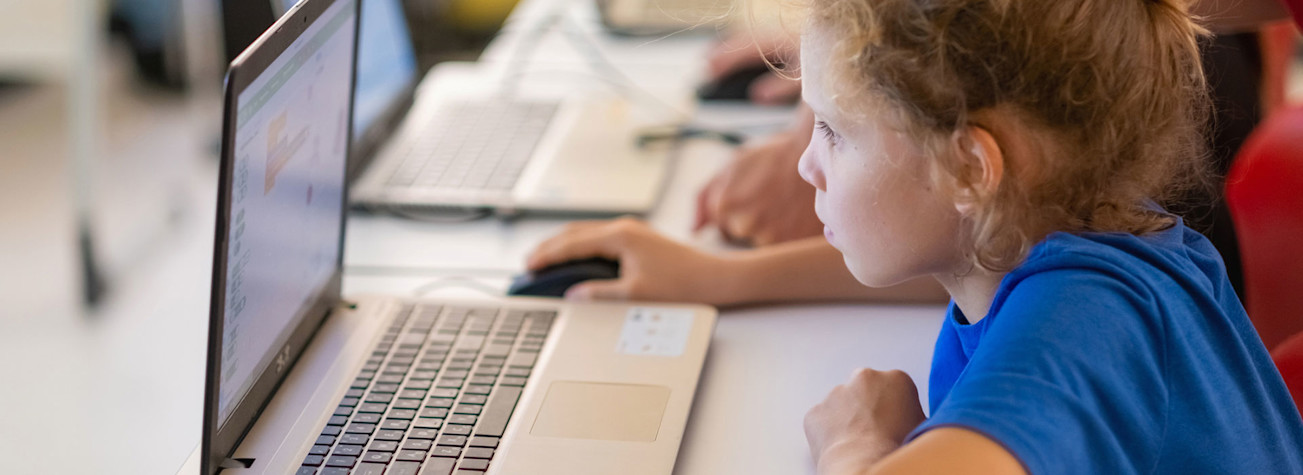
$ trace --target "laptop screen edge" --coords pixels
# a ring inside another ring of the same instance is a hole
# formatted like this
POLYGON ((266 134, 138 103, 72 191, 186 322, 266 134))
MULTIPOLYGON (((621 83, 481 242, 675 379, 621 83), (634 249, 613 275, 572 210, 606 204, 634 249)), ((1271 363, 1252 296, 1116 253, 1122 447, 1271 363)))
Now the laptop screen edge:
MULTIPOLYGON (((306 0, 293 8, 268 29, 231 63, 225 79, 221 164, 219 174, 218 201, 215 231, 203 415, 203 431, 201 443, 202 474, 215 474, 224 460, 230 456, 261 413, 330 311, 339 304, 341 285, 348 188, 344 185, 342 200, 339 206, 338 255, 332 274, 307 306, 295 317, 288 337, 265 356, 275 362, 260 369, 250 389, 234 407, 224 422, 218 417, 225 304, 227 259, 229 240, 231 196, 238 97, 302 32, 338 0, 306 0)), ((357 73, 358 21, 354 21, 349 90, 355 88, 357 73)), ((354 99, 350 92, 348 100, 349 105, 346 150, 352 150, 352 118, 354 99)), ((353 1, 353 15, 360 15, 361 1, 353 1)))

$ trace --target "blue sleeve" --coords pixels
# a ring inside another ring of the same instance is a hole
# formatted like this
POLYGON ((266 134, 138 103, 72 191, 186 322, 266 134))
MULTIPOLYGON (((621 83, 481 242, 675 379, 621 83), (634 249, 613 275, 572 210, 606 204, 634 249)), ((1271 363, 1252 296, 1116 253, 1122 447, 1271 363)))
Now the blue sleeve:
POLYGON ((1034 475, 1078 473, 1147 473, 1153 469, 1163 436, 1167 399, 1164 369, 1164 327, 1156 304, 1144 285, 1120 273, 1076 268, 1039 272, 1018 283, 999 308, 965 370, 933 415, 910 435, 909 440, 930 429, 945 426, 961 427, 981 433, 1005 447, 1034 475))

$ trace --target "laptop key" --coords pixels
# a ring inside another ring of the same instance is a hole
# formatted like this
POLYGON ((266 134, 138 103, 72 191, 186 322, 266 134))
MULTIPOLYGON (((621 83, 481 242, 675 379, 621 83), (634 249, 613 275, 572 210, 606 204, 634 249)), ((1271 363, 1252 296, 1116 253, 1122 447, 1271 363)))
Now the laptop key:
POLYGON ((490 396, 488 403, 484 407, 479 423, 476 427, 475 434, 490 436, 501 437, 522 391, 521 387, 502 386, 490 396))
POLYGON ((428 407, 421 410, 420 417, 439 418, 446 418, 449 412, 448 409, 442 408, 438 408, 428 407))
POLYGON ((356 457, 348 456, 331 456, 326 462, 326 466, 337 467, 348 467, 350 468, 354 466, 356 462, 356 457))
POLYGON ((447 422, 451 424, 461 424, 472 425, 476 422, 477 418, 475 415, 463 414, 455 414, 448 417, 447 422))
POLYGON ((463 459, 459 465, 458 468, 462 470, 466 470, 483 471, 488 469, 488 460, 480 459, 463 459))
POLYGON ((375 440, 388 440, 397 441, 402 440, 404 435, 403 431, 395 430, 378 430, 374 436, 375 440))
POLYGON ((391 406, 396 409, 403 409, 412 410, 420 408, 421 404, 421 400, 417 399, 401 399, 396 402, 391 406))
POLYGON ((382 475, 385 469, 385 465, 380 463, 361 463, 352 473, 355 475, 382 475))
POLYGON ((387 405, 382 403, 364 403, 358 408, 358 412, 371 413, 384 413, 387 409, 387 405))
POLYGON ((375 424, 357 423, 353 423, 348 426, 347 432, 353 434, 372 434, 375 430, 375 424))
POLYGON ((532 368, 535 363, 537 355, 533 353, 517 353, 508 360, 508 366, 518 368, 532 368))
POLYGON ((321 470, 320 475, 349 475, 349 468, 333 467, 328 467, 321 470))
POLYGON ((361 413, 353 417, 353 422, 360 423, 377 423, 380 421, 381 415, 377 413, 361 413))
POLYGON ((442 426, 443 420, 436 418, 418 418, 413 423, 411 427, 421 429, 437 429, 442 426))
POLYGON ((431 453, 431 457, 448 457, 455 458, 459 456, 462 450, 460 447, 450 446, 435 446, 431 453))
POLYGON ((369 451, 388 452, 395 452, 398 448, 398 443, 394 441, 384 441, 378 440, 373 442, 368 449, 369 451))
POLYGON ((340 443, 345 444, 360 445, 364 445, 368 442, 369 438, 367 435, 361 434, 344 434, 340 439, 340 443))
POLYGON ((322 445, 313 445, 310 449, 310 455, 325 455, 329 454, 330 446, 322 445))
POLYGON ((303 466, 298 469, 295 473, 295 475, 316 475, 316 468, 308 466, 303 466))
POLYGON ((464 395, 461 401, 464 404, 469 404, 482 405, 487 402, 487 395, 464 395))
POLYGON ((315 443, 317 445, 327 445, 327 446, 335 444, 336 437, 327 435, 323 435, 318 437, 315 443))
POLYGON ((401 461, 395 462, 389 466, 389 470, 386 475, 417 475, 420 468, 419 460, 417 461, 401 461))
POLYGON ((435 439, 437 435, 437 431, 433 429, 418 429, 413 431, 409 434, 409 438, 414 439, 435 439))
POLYGON ((443 434, 448 435, 469 435, 471 431, 471 426, 467 425, 452 424, 448 424, 444 426, 443 434))
POLYGON ((367 462, 372 462, 382 464, 386 464, 392 459, 392 454, 388 452, 372 451, 368 451, 362 457, 362 461, 367 462))
POLYGON ((432 440, 422 439, 408 439, 403 443, 401 448, 404 450, 414 450, 424 452, 429 450, 433 445, 432 440))
POLYGON ((430 458, 425 463, 419 475, 451 475, 453 469, 455 464, 456 460, 451 458, 430 458))
POLYGON ((301 465, 308 466, 314 466, 312 467, 320 466, 324 461, 325 457, 321 455, 307 455, 301 465))
POLYGON ((398 430, 406 430, 409 425, 409 421, 401 419, 387 419, 381 424, 381 428, 385 429, 398 430))
POLYGON ((490 459, 493 457, 494 449, 482 447, 470 447, 465 449, 464 454, 464 458, 486 459, 490 459))
POLYGON ((336 436, 341 433, 341 426, 333 425, 327 425, 322 429, 321 435, 327 435, 336 436))
POLYGON ((360 445, 341 444, 335 448, 334 453, 336 455, 357 456, 362 454, 364 448, 360 445))
POLYGON ((470 439, 469 446, 476 447, 496 448, 498 444, 499 439, 498 437, 480 436, 475 436, 470 439))
POLYGON ((424 460, 426 455, 426 452, 422 450, 402 450, 397 453, 394 460, 403 461, 411 461, 420 462, 424 460))
POLYGON ((402 419, 409 420, 413 419, 416 415, 416 411, 409 409, 396 409, 390 411, 387 418, 394 419, 402 419))
POLYGON ((436 444, 446 446, 453 446, 460 447, 465 445, 467 440, 467 436, 451 435, 445 435, 438 438, 436 444))

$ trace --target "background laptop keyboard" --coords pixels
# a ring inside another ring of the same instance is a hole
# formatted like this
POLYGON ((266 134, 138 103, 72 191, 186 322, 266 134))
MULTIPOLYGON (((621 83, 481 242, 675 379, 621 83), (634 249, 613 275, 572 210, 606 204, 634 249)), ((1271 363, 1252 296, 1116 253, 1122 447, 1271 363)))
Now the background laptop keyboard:
POLYGON ((296 474, 303 475, 389 474, 416 475, 482 474, 490 466, 499 442, 556 316, 555 312, 403 305, 331 417, 296 474))
POLYGON ((401 145, 401 161, 387 181, 387 185, 399 187, 490 190, 509 191, 515 184, 560 105, 554 102, 493 101, 451 102, 425 125, 423 134, 401 145))

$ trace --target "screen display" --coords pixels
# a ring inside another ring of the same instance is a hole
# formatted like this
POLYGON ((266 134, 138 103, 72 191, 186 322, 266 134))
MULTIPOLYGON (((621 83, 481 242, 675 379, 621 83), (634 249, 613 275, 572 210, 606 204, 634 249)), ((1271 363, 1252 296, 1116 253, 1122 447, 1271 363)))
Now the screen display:
MULTIPOLYGON (((414 78, 417 66, 404 10, 399 0, 362 0, 362 7, 358 55, 358 71, 354 110, 354 137, 360 136, 397 100, 414 78)), ((273 6, 277 8, 277 14, 284 14, 297 0, 273 0, 273 6)))
POLYGON ((417 67, 404 11, 399 0, 362 0, 362 8, 358 54, 358 71, 354 113, 354 135, 359 136, 373 124, 404 92, 407 86, 413 81, 417 67))
POLYGON ((350 0, 337 0, 239 94, 237 99, 231 186, 218 409, 218 422, 223 423, 290 334, 294 325, 336 271, 339 257, 344 178, 347 151, 356 4, 350 0))

